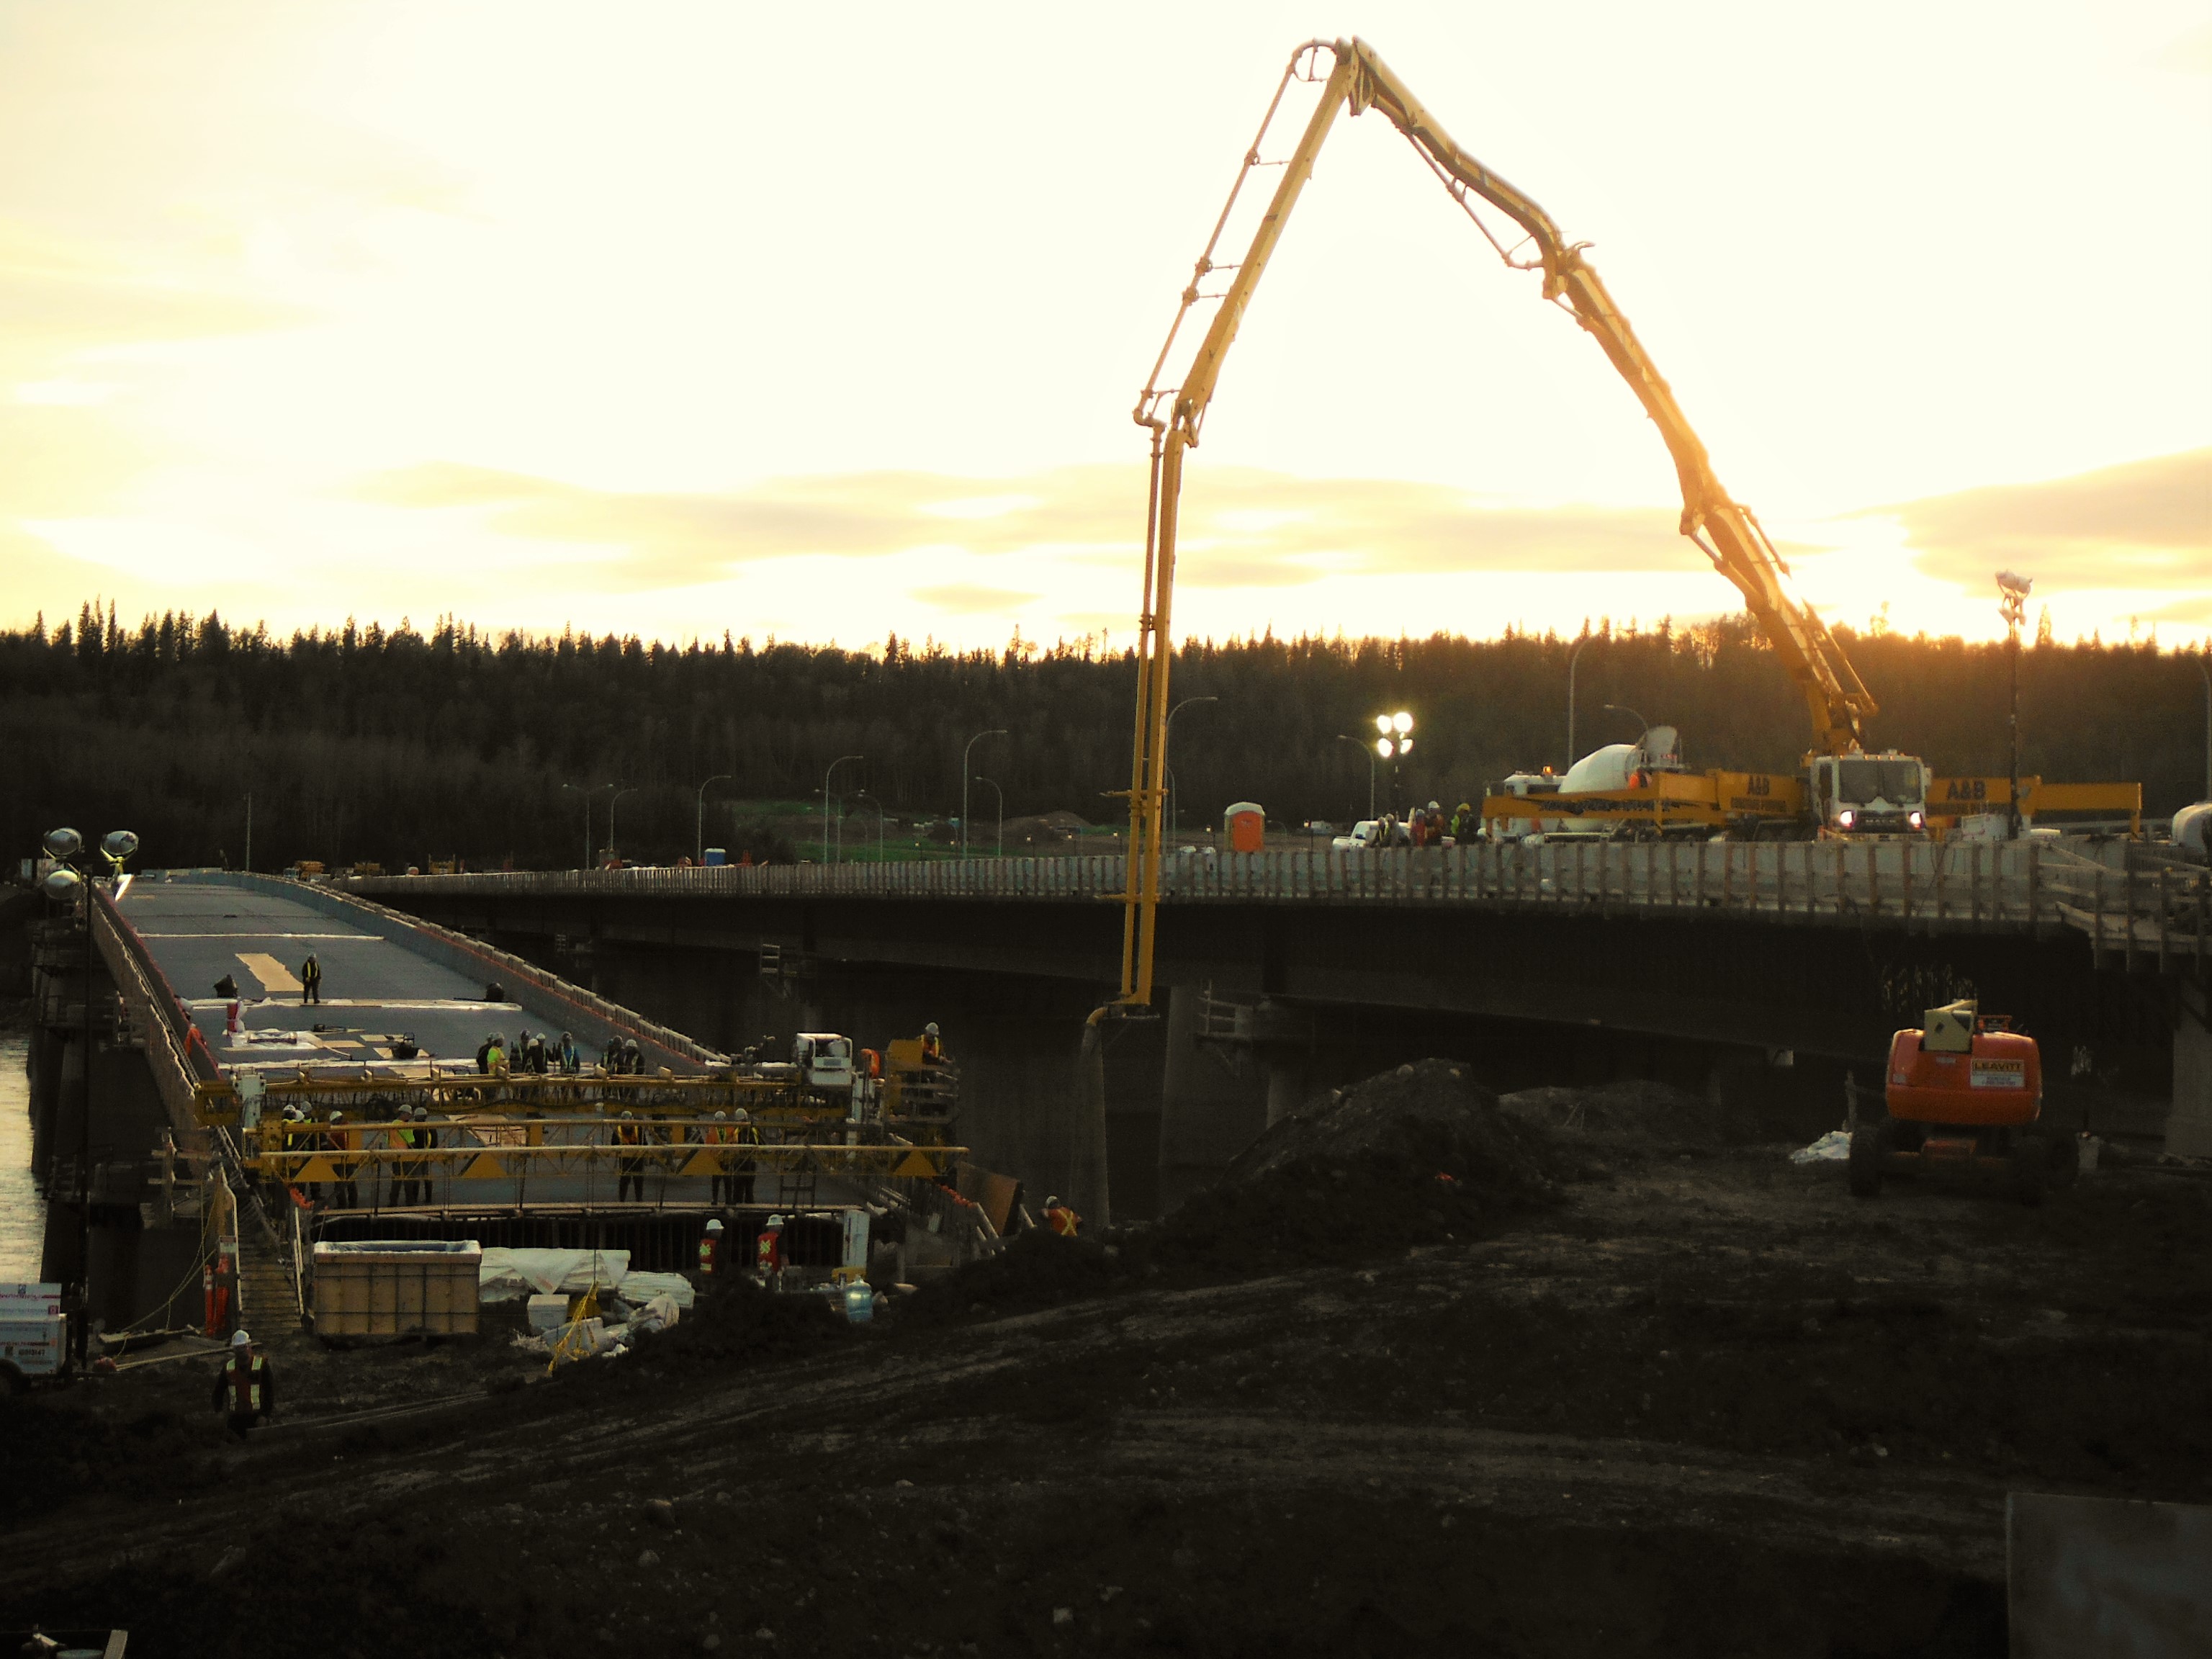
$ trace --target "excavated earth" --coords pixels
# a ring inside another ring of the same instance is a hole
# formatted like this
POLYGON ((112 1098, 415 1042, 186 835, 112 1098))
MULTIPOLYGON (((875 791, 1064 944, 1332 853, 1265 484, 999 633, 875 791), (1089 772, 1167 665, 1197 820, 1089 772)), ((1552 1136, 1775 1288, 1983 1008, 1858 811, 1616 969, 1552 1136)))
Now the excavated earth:
POLYGON ((1377 1078, 1255 1143, 1220 1187, 1164 1224, 1088 1241, 1032 1238, 858 1327, 728 1286, 631 1355, 540 1379, 501 1324, 474 1344, 329 1353, 295 1336, 270 1344, 287 1399, 280 1424, 234 1447, 207 1409, 210 1362, 187 1358, 8 1406, 0 1421, 0 1629, 122 1625, 138 1650, 167 1654, 1330 1655, 2002 1656, 2003 1522, 2009 1490, 2212 1501, 2212 1182, 2139 1164, 2105 1171, 2033 1212, 2000 1196, 1896 1184, 1871 1203, 1850 1198, 1838 1165, 1797 1167, 1687 1097, 1648 1085, 1492 1097, 1450 1062, 1430 1061, 1377 1078))

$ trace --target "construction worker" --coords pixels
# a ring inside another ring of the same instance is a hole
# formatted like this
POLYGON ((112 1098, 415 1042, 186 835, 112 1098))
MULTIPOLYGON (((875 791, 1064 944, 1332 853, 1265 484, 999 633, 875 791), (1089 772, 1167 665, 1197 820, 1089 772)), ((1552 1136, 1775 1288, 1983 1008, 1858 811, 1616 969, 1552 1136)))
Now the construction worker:
POLYGON ((756 1241, 756 1265, 757 1275, 763 1287, 772 1290, 780 1289, 783 1266, 782 1239, 785 1220, 781 1215, 771 1215, 756 1241))
POLYGON ((504 1079, 509 1076, 509 1059, 503 1037, 495 1031, 489 1037, 485 1055, 486 1069, 489 1074, 495 1079, 504 1079))
POLYGON ((629 1075, 644 1075, 644 1064, 640 1044, 636 1037, 629 1036, 624 1040, 623 1056, 623 1069, 629 1075))
POLYGON ((533 1075, 547 1075, 550 1070, 549 1056, 544 1034, 532 1034, 528 1048, 527 1068, 533 1075))
MULTIPOLYGON (((727 1201, 730 1186, 726 1155, 717 1150, 714 1155, 714 1173, 710 1184, 710 1202, 720 1206, 727 1201)), ((729 1127, 727 1112, 718 1110, 714 1114, 713 1120, 704 1129, 702 1138, 707 1145, 718 1149, 732 1139, 733 1131, 729 1127)))
POLYGON ((561 1074, 574 1076, 580 1070, 580 1056, 573 1035, 566 1030, 561 1034, 555 1058, 561 1074))
POLYGON ((618 1154, 618 1202, 628 1200, 634 1184, 638 1202, 644 1202, 644 1158, 635 1151, 641 1145, 641 1134, 632 1111, 626 1109, 621 1113, 615 1136, 617 1146, 624 1150, 618 1154))
MULTIPOLYGON (((731 1202, 735 1206, 750 1206, 754 1200, 754 1184, 758 1160, 749 1153, 741 1152, 730 1166, 730 1182, 731 1202)), ((751 1122, 745 1109, 739 1108, 734 1113, 731 1140, 741 1148, 761 1146, 760 1131, 751 1122)))
POLYGON ((718 1218, 708 1219, 698 1249, 698 1271, 703 1276, 714 1276, 718 1270, 721 1240, 724 1229, 722 1222, 718 1218))
POLYGON ((619 1035, 610 1035, 603 1048, 601 1058, 602 1071, 609 1076, 621 1074, 623 1049, 619 1035))
POLYGON ((1048 1198, 1043 1213, 1044 1222, 1054 1234, 1065 1237, 1077 1237, 1080 1223, 1080 1217, 1056 1195, 1048 1198))
POLYGON ((276 1398, 273 1372, 265 1358, 255 1348, 248 1333, 242 1328, 233 1334, 227 1358, 216 1376, 213 1393, 213 1408, 225 1414, 231 1432, 242 1440, 259 1419, 274 1418, 276 1398))
MULTIPOLYGON (((411 1164, 396 1158, 392 1162, 387 1184, 387 1204, 392 1207, 400 1207, 413 1201, 413 1170, 411 1164)), ((386 1132, 386 1146, 403 1152, 412 1152, 418 1143, 410 1111, 402 1107, 392 1128, 386 1132)))
POLYGON ((939 1024, 933 1021, 926 1025, 922 1037, 921 1059, 925 1064, 941 1064, 945 1058, 939 1024))
MULTIPOLYGON (((333 1163, 337 1178, 333 1185, 332 1200, 335 1207, 353 1210, 360 1206, 352 1160, 343 1157, 333 1163)), ((331 1152, 342 1155, 349 1151, 350 1133, 341 1127, 344 1121, 343 1112, 332 1111, 325 1140, 331 1152)))
MULTIPOLYGON (((441 1145, 439 1132, 429 1126, 429 1113, 426 1105, 417 1104, 412 1109, 412 1118, 416 1127, 414 1132, 418 1150, 434 1149, 441 1145)), ((412 1201, 418 1205, 428 1205, 431 1200, 431 1164, 423 1162, 415 1166, 412 1187, 412 1201)))
POLYGON ((320 1004, 320 987, 322 972, 317 956, 310 951, 304 963, 300 975, 302 992, 302 1004, 320 1004))

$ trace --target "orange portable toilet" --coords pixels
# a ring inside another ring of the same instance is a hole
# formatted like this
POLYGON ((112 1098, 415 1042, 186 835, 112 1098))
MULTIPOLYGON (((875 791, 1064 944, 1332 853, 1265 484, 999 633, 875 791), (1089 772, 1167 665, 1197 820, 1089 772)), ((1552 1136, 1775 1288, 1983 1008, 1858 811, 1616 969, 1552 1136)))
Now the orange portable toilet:
POLYGON ((1224 812, 1224 828, 1231 850, 1241 853, 1255 853, 1263 849, 1266 820, 1264 808, 1258 804, 1247 801, 1232 804, 1224 812))

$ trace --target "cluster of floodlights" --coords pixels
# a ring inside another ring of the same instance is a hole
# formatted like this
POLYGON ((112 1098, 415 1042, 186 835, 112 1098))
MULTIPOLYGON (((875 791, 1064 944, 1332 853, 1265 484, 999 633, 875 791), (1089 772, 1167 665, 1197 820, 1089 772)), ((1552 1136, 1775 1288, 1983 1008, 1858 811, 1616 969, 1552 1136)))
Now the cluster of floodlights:
POLYGON ((1384 760, 1401 757, 1410 752, 1413 742, 1412 734, 1414 722, 1411 714, 1402 710, 1392 714, 1376 714, 1375 724, 1379 735, 1375 746, 1376 753, 1384 760))
MULTIPOLYGON (((58 902, 73 902, 82 889, 86 877, 75 864, 86 849, 82 836, 74 829, 62 828, 49 831, 43 838, 43 848, 56 865, 40 884, 46 896, 58 902)), ((118 830, 109 832, 101 841, 100 851, 116 872, 139 849, 139 839, 134 832, 118 830)))

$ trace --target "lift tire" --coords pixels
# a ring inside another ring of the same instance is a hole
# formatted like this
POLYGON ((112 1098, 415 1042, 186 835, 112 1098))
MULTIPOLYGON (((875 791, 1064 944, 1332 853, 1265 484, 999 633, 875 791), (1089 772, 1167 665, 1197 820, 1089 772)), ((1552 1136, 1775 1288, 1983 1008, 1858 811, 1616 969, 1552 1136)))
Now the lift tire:
POLYGON ((2080 1174, 2079 1139, 2072 1133, 2053 1134, 2048 1138, 2049 1155, 2046 1165, 2049 1188, 2056 1193, 2068 1191, 2078 1183, 2080 1174))
POLYGON ((2047 1194, 2051 1179, 2050 1163, 2051 1154, 2050 1143, 2041 1135, 2025 1135, 2016 1138, 2014 1147, 2014 1170, 2016 1194, 2024 1206, 2039 1207, 2047 1194))
POLYGON ((1879 1194, 1882 1182, 1883 1135, 1878 1124, 1862 1124, 1854 1129, 1850 1140, 1847 1169, 1850 1192, 1857 1198, 1872 1198, 1879 1194))

